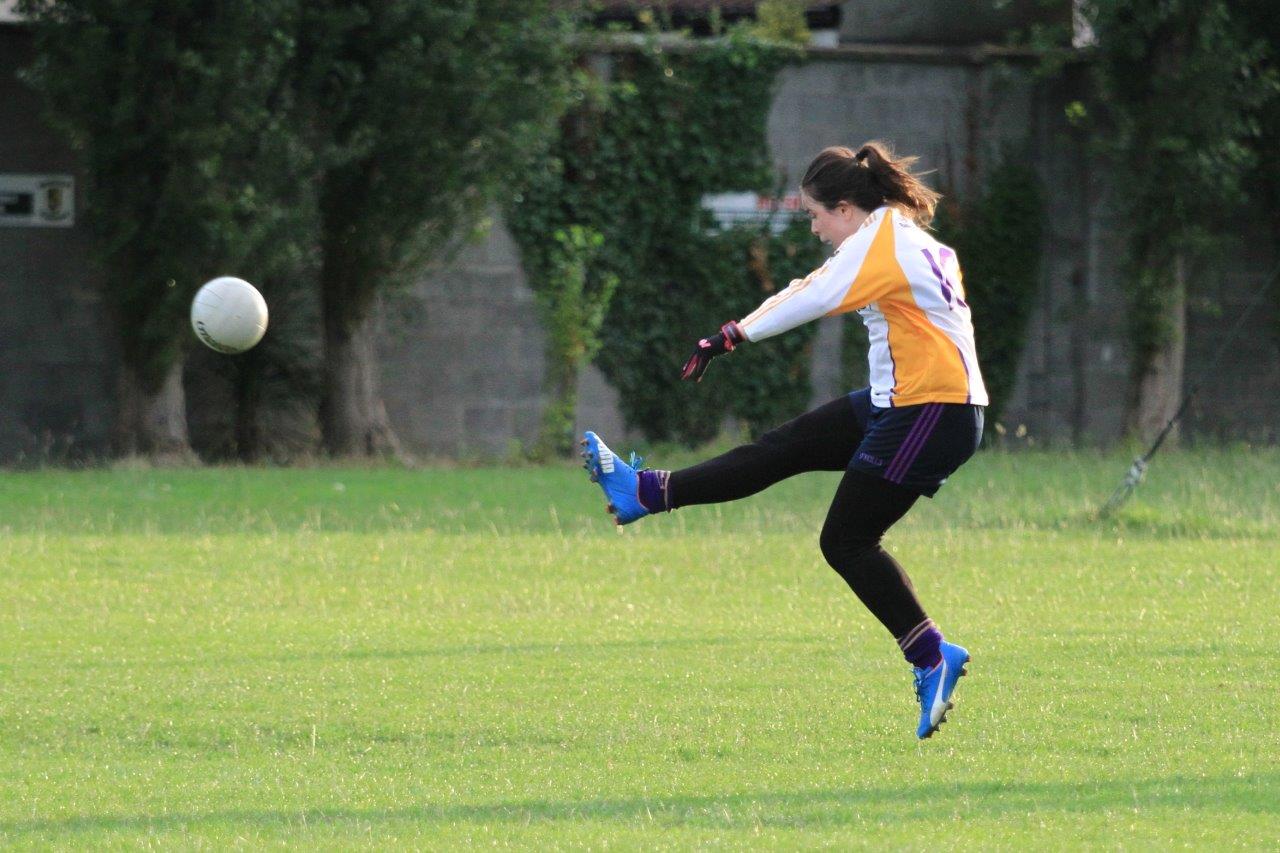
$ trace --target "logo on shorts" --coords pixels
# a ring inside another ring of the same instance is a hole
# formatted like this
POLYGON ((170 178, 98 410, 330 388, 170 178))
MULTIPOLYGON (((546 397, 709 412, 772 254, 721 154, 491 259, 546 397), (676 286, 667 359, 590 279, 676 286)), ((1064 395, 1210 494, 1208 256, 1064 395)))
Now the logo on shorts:
POLYGON ((885 465, 884 461, 865 452, 859 452, 857 455, 857 459, 879 467, 885 465))

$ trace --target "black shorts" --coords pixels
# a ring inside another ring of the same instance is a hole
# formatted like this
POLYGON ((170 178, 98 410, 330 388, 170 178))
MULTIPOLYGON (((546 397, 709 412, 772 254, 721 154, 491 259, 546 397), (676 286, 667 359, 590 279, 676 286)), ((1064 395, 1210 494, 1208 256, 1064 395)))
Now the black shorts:
POLYGON ((980 444, 984 423, 984 407, 969 404, 933 403, 891 408, 876 407, 871 402, 870 389, 863 389, 848 395, 863 436, 847 468, 873 474, 929 497, 933 496, 950 475, 974 454, 980 444))

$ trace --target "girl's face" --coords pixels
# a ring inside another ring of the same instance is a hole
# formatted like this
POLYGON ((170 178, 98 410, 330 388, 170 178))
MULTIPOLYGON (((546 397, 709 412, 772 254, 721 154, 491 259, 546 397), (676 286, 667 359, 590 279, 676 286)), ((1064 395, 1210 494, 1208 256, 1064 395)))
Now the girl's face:
POLYGON ((835 247, 839 247, 847 237, 854 233, 866 218, 868 214, 856 206, 844 201, 839 202, 835 208, 831 209, 811 198, 802 188, 800 196, 802 205, 809 215, 811 224, 811 232, 823 242, 829 243, 835 247))

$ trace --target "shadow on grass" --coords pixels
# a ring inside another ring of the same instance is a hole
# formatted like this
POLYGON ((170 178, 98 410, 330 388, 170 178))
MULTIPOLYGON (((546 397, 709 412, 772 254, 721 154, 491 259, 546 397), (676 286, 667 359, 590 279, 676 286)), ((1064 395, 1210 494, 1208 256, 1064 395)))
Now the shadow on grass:
POLYGON ((298 811, 240 809, 155 815, 90 815, 53 819, 0 821, 0 837, 96 832, 183 831, 224 827, 313 827, 349 823, 361 826, 401 823, 449 824, 534 823, 615 821, 664 827, 733 829, 835 827, 889 821, 938 819, 956 813, 968 817, 998 818, 1033 813, 1079 814, 1114 810, 1194 809, 1280 816, 1280 772, 1246 775, 1199 778, 1181 776, 1136 780, 1110 780, 1085 783, 1004 783, 996 781, 894 788, 835 788, 792 792, 561 801, 536 799, 482 804, 431 803, 396 809, 309 808, 298 811))
POLYGON ((445 645, 415 649, 361 649, 341 651, 288 654, 270 654, 188 659, 84 661, 64 664, 67 669, 134 669, 213 666, 220 667, 267 663, 337 662, 344 661, 418 659, 463 656, 565 653, 573 654, 606 650, 651 650, 687 648, 772 645, 824 645, 836 647, 836 642, 828 635, 771 637, 721 637, 662 639, 635 639, 592 642, 482 643, 445 645))
POLYGON ((1112 537, 1121 534, 1160 541, 1182 539, 1205 540, 1259 540, 1266 541, 1280 539, 1280 528, 1266 521, 1249 518, 1222 518, 1176 510, 1126 508, 1110 518, 1101 518, 1095 509, 1037 515, 993 515, 989 517, 967 519, 959 527, 963 529, 991 531, 1026 531, 1052 533, 1090 534, 1101 538, 1112 537))

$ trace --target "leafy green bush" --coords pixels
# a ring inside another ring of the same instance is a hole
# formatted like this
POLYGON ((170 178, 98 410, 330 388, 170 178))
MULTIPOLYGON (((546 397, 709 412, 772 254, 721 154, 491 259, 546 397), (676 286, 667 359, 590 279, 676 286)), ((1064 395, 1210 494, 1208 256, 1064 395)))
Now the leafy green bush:
POLYGON ((1018 158, 1008 156, 994 169, 980 195, 958 203, 944 200, 935 223, 938 238, 956 250, 960 261, 967 298, 972 308, 976 342, 984 380, 991 400, 987 415, 988 422, 995 423, 1011 392, 1026 339, 1027 325, 1039 283, 1043 205, 1038 180, 1033 170, 1018 158))
MULTIPOLYGON (((812 348, 817 330, 816 324, 808 324, 762 343, 744 346, 712 366, 711 371, 723 371, 723 378, 713 375, 704 383, 715 380, 729 396, 728 410, 740 419, 753 437, 801 413, 811 400, 810 372, 812 348)), ((710 254, 722 269, 707 278, 708 285, 719 284, 726 305, 741 308, 731 313, 739 319, 793 279, 804 277, 821 262, 821 244, 810 234, 807 221, 796 219, 778 236, 746 228, 735 229, 721 236, 710 254)), ((685 350, 692 351, 690 342, 684 342, 685 350)))
POLYGON ((528 184, 514 196, 506 214, 535 292, 554 288, 554 234, 580 224, 602 235, 602 250, 587 263, 587 288, 597 290, 608 276, 619 282, 608 312, 598 364, 619 391, 624 418, 651 439, 698 443, 715 435, 726 416, 737 416, 756 429, 794 414, 808 400, 807 345, 813 330, 800 330, 764 348, 749 347, 716 365, 706 381, 696 385, 679 382, 679 368, 697 339, 752 310, 773 289, 817 264, 817 245, 807 236, 803 245, 792 231, 778 238, 740 227, 720 234, 700 202, 705 194, 737 190, 767 192, 775 186, 764 134, 776 72, 798 53, 759 42, 740 31, 696 46, 651 38, 636 49, 618 48, 604 57, 612 67, 606 76, 586 71, 602 63, 583 56, 572 96, 577 105, 562 123, 561 133, 542 166, 531 170, 528 184))
POLYGON ((551 249, 547 254, 549 268, 535 296, 547 336, 547 365, 550 399, 543 412, 541 433, 533 457, 542 460, 553 455, 568 455, 573 449, 573 423, 577 397, 577 382, 580 369, 594 357, 602 343, 600 333, 608 306, 617 285, 617 277, 607 273, 591 278, 587 270, 602 248, 603 238, 598 231, 575 225, 555 232, 551 249))
POLYGON ((805 19, 805 9, 808 4, 803 0, 761 0, 756 6, 756 24, 753 32, 758 37, 765 40, 802 45, 809 43, 811 34, 805 19))

